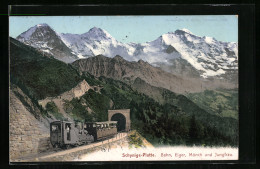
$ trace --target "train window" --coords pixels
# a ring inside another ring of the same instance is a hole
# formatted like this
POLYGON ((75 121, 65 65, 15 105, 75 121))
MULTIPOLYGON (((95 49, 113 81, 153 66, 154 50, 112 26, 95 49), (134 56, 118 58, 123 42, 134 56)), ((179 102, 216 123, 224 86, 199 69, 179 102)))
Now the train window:
POLYGON ((66 129, 69 130, 71 129, 71 124, 67 123, 65 126, 66 129))
POLYGON ((66 124, 65 127, 67 134, 67 140, 71 140, 71 124, 66 124))
POLYGON ((58 125, 53 125, 51 126, 52 132, 59 132, 60 130, 60 126, 58 125))
POLYGON ((57 130, 57 126, 53 125, 52 127, 52 131, 56 131, 57 130))
POLYGON ((101 125, 99 124, 97 124, 96 127, 97 129, 101 129, 101 125))
POLYGON ((93 127, 96 127, 96 124, 93 124, 93 127))

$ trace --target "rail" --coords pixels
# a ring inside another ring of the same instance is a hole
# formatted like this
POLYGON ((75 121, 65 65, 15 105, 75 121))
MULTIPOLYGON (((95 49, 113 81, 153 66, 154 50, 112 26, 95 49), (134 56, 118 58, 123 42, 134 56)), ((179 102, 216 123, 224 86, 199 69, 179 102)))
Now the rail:
MULTIPOLYGON (((65 156, 71 154, 83 153, 89 149, 94 148, 101 147, 101 152, 103 149, 102 145, 104 145, 118 141, 127 137, 128 135, 128 133, 124 133, 120 132, 112 138, 105 140, 101 140, 97 142, 92 143, 87 145, 84 145, 77 147, 65 150, 63 150, 56 152, 42 153, 36 156, 30 157, 26 157, 17 161, 22 162, 29 162, 46 161, 53 161, 56 157, 56 159, 60 156, 65 156)), ((55 159, 54 161, 56 161, 55 159)))

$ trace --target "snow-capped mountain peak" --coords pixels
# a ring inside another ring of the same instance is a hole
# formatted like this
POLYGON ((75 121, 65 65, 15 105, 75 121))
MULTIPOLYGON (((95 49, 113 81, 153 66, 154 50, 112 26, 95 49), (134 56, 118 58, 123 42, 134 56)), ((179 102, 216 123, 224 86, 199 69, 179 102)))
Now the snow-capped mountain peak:
POLYGON ((76 56, 72 53, 71 49, 67 47, 67 45, 63 42, 61 38, 61 34, 58 33, 49 26, 48 24, 42 23, 43 24, 38 24, 33 27, 32 27, 17 37, 18 40, 26 44, 41 50, 42 51, 48 53, 52 55, 58 59, 63 61, 66 62, 71 62, 75 60, 76 60, 76 56))
POLYGON ((83 37, 86 37, 97 40, 101 40, 112 39, 113 37, 106 31, 100 28, 94 27, 92 28, 87 32, 83 34, 82 33, 83 37))
POLYGON ((192 32, 185 28, 181 29, 180 30, 190 34, 194 34, 192 32))
POLYGON ((28 40, 32 37, 35 32, 40 31, 38 32, 43 32, 42 28, 43 30, 44 28, 45 32, 49 30, 47 29, 52 30, 52 29, 48 24, 44 23, 41 23, 43 24, 38 24, 33 27, 29 28, 29 29, 18 36, 17 39, 19 39, 19 40, 24 42, 24 41, 28 40))
POLYGON ((44 23, 40 24, 35 25, 38 27, 50 27, 48 24, 44 23))
POLYGON ((18 38, 25 40, 28 40, 35 31, 37 27, 31 27, 31 28, 19 35, 18 38))
POLYGON ((105 32, 103 29, 96 27, 91 28, 88 32, 90 33, 97 34, 101 34, 105 32))
POLYGON ((216 42, 216 39, 212 37, 203 36, 203 38, 205 41, 206 42, 209 44, 212 44, 216 42))
POLYGON ((185 28, 181 29, 179 29, 175 30, 174 34, 180 35, 191 34, 189 35, 194 35, 192 32, 185 28))

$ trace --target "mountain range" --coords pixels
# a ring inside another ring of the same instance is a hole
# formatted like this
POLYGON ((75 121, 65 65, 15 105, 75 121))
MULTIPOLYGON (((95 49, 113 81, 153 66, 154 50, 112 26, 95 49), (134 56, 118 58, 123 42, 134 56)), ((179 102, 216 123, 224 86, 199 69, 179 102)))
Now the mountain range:
POLYGON ((217 79, 211 80, 199 78, 188 78, 183 76, 177 75, 164 71, 162 69, 153 66, 146 62, 142 60, 129 62, 122 57, 118 55, 112 58, 106 57, 102 55, 97 55, 97 56, 84 59, 80 59, 72 63, 72 64, 79 72, 84 73, 89 73, 97 77, 104 77, 111 78, 117 80, 123 81, 129 85, 134 86, 138 85, 138 87, 143 86, 143 83, 139 83, 139 79, 152 86, 163 88, 171 91, 177 93, 191 93, 204 91, 205 89, 228 88, 236 88, 236 85, 217 79))
POLYGON ((177 75, 192 77, 225 79, 234 83, 237 83, 238 62, 238 43, 234 42, 223 42, 219 41, 214 38, 204 36, 202 37, 195 35, 187 29, 180 29, 173 32, 169 32, 162 35, 153 41, 142 43, 123 43, 118 41, 114 38, 106 31, 100 28, 94 27, 87 32, 82 34, 59 33, 46 24, 38 24, 19 35, 16 39, 26 44, 41 50, 41 51, 52 55, 57 59, 69 63, 73 62, 80 59, 84 59, 98 55, 103 55, 111 58, 120 55, 128 62, 141 60, 170 73, 177 75))
MULTIPOLYGON (((29 111, 38 119, 40 123, 49 124, 50 121, 63 119, 68 115, 75 121, 103 121, 107 120, 107 113, 108 109, 131 109, 131 128, 135 129, 151 142, 155 145, 200 145, 211 146, 215 145, 226 146, 238 146, 238 122, 237 117, 238 111, 237 101, 238 97, 237 90, 224 90, 216 92, 207 90, 202 94, 195 94, 188 97, 157 86, 169 83, 169 87, 179 82, 180 88, 188 86, 195 86, 195 83, 189 84, 188 79, 178 77, 153 66, 142 60, 130 62, 119 56, 111 58, 100 55, 93 57, 79 60, 71 64, 67 64, 54 58, 53 56, 47 55, 36 49, 10 37, 10 89, 25 107, 29 111), (80 86, 90 89, 79 95, 70 95, 70 91, 74 91, 80 86), (153 86, 148 83, 151 83, 150 78, 154 80, 153 86), (127 80, 133 84, 126 84, 127 80), (42 104, 45 100, 46 106, 42 104), (114 80, 117 76, 118 80, 114 80), (193 131, 196 131, 193 136, 193 131), (195 124, 193 128, 193 121, 195 124)), ((11 110, 15 104, 10 105, 11 110)))

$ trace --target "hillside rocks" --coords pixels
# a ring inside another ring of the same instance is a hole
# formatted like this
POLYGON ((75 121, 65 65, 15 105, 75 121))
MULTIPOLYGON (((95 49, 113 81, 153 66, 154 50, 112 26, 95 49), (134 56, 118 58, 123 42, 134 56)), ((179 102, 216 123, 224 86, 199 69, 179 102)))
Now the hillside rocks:
POLYGON ((82 82, 80 82, 77 86, 66 92, 65 92, 58 96, 54 97, 48 97, 42 100, 39 100, 38 103, 44 107, 45 107, 47 103, 52 101, 55 100, 67 100, 69 101, 76 97, 78 98, 85 94, 85 91, 86 93, 89 89, 93 89, 92 88, 84 79, 82 82))
MULTIPOLYGON (((77 85, 77 86, 66 92, 65 92, 58 96, 54 97, 48 97, 42 100, 40 100, 38 101, 39 105, 40 105, 44 108, 45 108, 48 102, 54 102, 57 107, 58 107, 59 111, 63 116, 69 120, 74 120, 65 112, 64 107, 65 99, 66 101, 70 101, 74 98, 79 98, 86 93, 89 89, 96 90, 100 90, 98 86, 91 86, 84 80, 77 85)), ((89 112, 92 112, 90 111, 92 110, 88 109, 89 112)))
POLYGON ((16 95, 26 108, 28 111, 32 113, 34 117, 38 120, 42 120, 41 115, 40 117, 41 112, 39 108, 35 105, 29 97, 25 94, 24 93, 20 88, 13 84, 11 84, 11 88, 12 92, 16 95))

